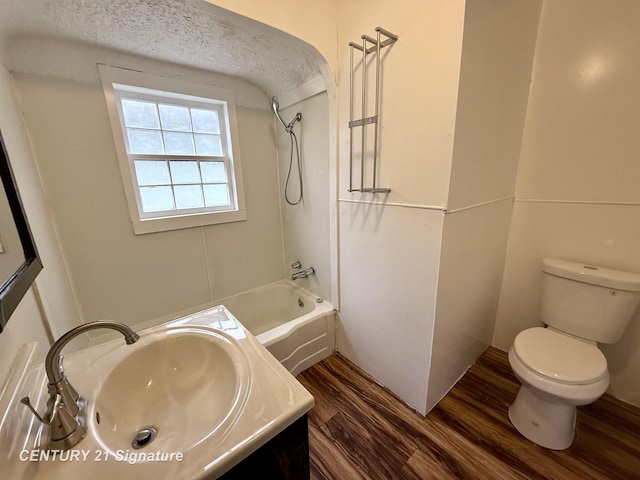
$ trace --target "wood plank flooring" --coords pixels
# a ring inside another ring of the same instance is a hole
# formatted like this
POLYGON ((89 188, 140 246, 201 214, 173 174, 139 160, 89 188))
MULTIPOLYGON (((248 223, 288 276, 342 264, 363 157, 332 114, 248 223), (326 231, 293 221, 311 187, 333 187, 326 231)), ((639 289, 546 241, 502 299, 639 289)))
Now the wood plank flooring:
POLYGON ((519 384, 513 375, 504 352, 490 348, 428 416, 422 417, 340 355, 334 355, 300 374, 298 378, 315 397, 317 403, 309 415, 311 478, 316 480, 439 479, 640 479, 640 410, 606 395, 591 405, 579 408, 577 436, 573 445, 565 451, 546 450, 524 439, 508 421, 507 410, 518 392, 519 384))

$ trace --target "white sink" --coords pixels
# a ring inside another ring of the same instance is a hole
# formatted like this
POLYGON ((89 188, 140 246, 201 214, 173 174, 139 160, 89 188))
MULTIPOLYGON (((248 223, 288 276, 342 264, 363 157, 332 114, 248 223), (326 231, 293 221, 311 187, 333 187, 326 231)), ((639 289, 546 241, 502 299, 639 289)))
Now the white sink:
POLYGON ((185 327, 177 327, 142 336, 136 344, 126 347, 127 356, 118 363, 103 381, 88 415, 98 441, 104 449, 113 452, 132 448, 132 441, 141 429, 153 430, 155 435, 153 441, 143 440, 140 450, 186 452, 194 446, 211 437, 212 444, 218 442, 237 418, 246 399, 250 377, 246 358, 233 340, 219 331, 185 327))
POLYGON ((28 355, 19 370, 9 376, 8 388, 0 394, 0 420, 0 438, 6 454, 0 457, 0 473, 22 480, 65 480, 72 478, 99 480, 173 480, 213 480, 242 460, 312 408, 314 399, 291 375, 222 305, 140 332, 140 340, 129 346, 120 338, 65 357, 65 372, 73 386, 86 398, 88 405, 87 437, 74 447, 82 461, 25 461, 31 452, 38 452, 47 435, 26 408, 16 400, 27 395, 40 400, 36 407, 42 411, 47 398, 44 368, 33 352, 28 355), (131 443, 138 431, 150 427, 157 430, 157 436, 138 450, 131 443), (168 461, 138 460, 145 453, 177 454, 168 461))

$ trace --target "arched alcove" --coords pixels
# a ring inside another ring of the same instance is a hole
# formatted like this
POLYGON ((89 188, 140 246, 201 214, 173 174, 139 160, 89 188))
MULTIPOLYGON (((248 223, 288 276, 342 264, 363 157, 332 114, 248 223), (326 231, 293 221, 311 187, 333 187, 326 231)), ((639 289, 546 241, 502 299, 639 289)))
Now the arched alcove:
MULTIPOLYGON (((331 202, 331 172, 335 172, 335 128, 331 128, 335 85, 324 57, 312 46, 284 32, 200 0, 129 1, 35 1, 3 0, 3 14, 0 20, 0 60, 13 77, 14 85, 55 226, 81 321, 112 318, 138 325, 155 322, 228 295, 291 275, 285 259, 304 254, 305 234, 321 236, 334 245, 322 253, 323 258, 307 260, 324 265, 308 285, 325 297, 331 297, 335 288, 335 261, 329 259, 337 241, 331 239, 336 204, 331 202), (124 201, 97 65, 104 64, 231 89, 235 95, 241 133, 241 149, 248 207, 247 222, 135 236, 123 214, 124 201), (308 174, 304 181, 323 184, 320 193, 311 188, 307 203, 291 211, 281 200, 283 172, 288 156, 288 137, 283 139, 270 107, 270 97, 277 94, 285 117, 300 109, 305 111, 300 141, 308 174), (315 215, 317 204, 326 204, 321 216, 315 215)), ((56 326, 56 311, 49 312, 54 336, 61 334, 68 325, 56 326)), ((46 284, 40 293, 47 300, 46 284)))

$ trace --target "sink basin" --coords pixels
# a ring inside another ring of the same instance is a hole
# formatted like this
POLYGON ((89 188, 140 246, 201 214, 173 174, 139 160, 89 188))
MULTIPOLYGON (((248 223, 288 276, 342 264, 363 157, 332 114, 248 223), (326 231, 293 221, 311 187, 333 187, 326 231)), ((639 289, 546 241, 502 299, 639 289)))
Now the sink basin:
POLYGON ((41 412, 48 396, 44 367, 34 343, 10 375, 8 386, 0 395, 0 411, 6 420, 0 422, 0 442, 6 451, 0 458, 0 475, 23 480, 55 480, 80 479, 105 480, 214 480, 246 458, 312 408, 314 399, 269 352, 221 305, 138 332, 141 339, 127 346, 120 337, 72 354, 65 358, 65 371, 74 386, 87 400, 87 435, 71 452, 76 454, 67 462, 61 454, 55 459, 24 460, 26 455, 42 453, 43 427, 18 400, 25 395, 40 399, 37 407, 41 412), (157 429, 157 436, 137 450, 131 445, 137 434, 148 428, 157 429))
POLYGON ((139 432, 148 429, 157 432, 152 441, 143 433, 140 449, 155 452, 185 452, 207 439, 210 447, 221 441, 238 416, 247 397, 250 378, 246 359, 233 338, 215 330, 189 327, 177 327, 141 337, 123 359, 119 361, 104 380, 89 414, 89 422, 101 447, 113 453, 133 448, 131 443, 139 432))

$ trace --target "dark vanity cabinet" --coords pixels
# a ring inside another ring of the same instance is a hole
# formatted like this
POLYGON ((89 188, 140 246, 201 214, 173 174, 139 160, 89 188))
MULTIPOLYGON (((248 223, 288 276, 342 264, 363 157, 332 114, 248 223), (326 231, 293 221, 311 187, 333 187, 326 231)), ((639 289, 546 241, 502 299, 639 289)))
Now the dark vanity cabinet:
POLYGON ((310 475, 308 431, 307 415, 304 415, 226 473, 221 476, 219 480, 309 480, 310 475))

